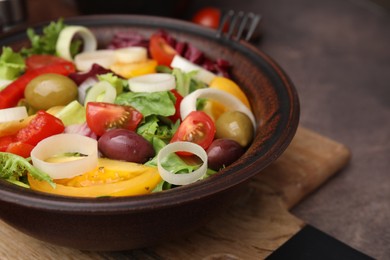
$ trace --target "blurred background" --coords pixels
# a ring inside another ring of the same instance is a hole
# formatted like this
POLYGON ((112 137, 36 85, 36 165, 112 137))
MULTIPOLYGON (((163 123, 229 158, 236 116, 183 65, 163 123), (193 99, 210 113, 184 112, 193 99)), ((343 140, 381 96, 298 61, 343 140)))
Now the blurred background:
MULTIPOLYGON (((96 14, 141 14, 163 16, 171 17, 181 19, 190 20, 198 10, 211 5, 210 1, 204 0, 199 0, 195 1, 189 0, 169 0, 161 1, 157 0, 141 1, 117 0, 108 1, 104 0, 95 0, 92 2, 89 0, 52 0, 48 1, 44 0, 0 0, 0 27, 4 30, 8 30, 20 25, 28 24, 32 24, 70 16, 96 14)), ((366 0, 380 6, 390 12, 390 0, 366 0)), ((223 1, 215 1, 214 6, 222 9, 226 6, 223 1)), ((253 1, 248 1, 248 5, 253 5, 253 1)), ((257 2, 261 6, 261 0, 257 2)), ((243 10, 247 12, 252 10, 243 10)))
POLYGON ((261 23, 263 39, 255 45, 273 58, 287 73, 298 90, 301 104, 300 124, 344 144, 352 150, 352 159, 349 166, 292 210, 294 215, 361 251, 377 259, 390 259, 390 177, 389 172, 390 130, 390 0, 331 0, 327 1, 299 0, 248 0, 244 1, 230 0, 167 0, 163 1, 97 0, 0 0, 0 18, 4 28, 8 30, 20 24, 33 24, 69 16, 106 13, 137 14, 148 14, 190 20, 197 11, 206 6, 212 6, 261 13, 264 18, 261 23))

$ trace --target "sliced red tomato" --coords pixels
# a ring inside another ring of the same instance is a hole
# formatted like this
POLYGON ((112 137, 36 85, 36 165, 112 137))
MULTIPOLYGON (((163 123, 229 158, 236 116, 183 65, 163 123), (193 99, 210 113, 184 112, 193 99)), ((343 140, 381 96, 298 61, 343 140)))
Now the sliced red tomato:
POLYGON ((176 122, 177 120, 181 118, 180 115, 180 106, 181 102, 183 99, 183 97, 179 94, 177 90, 173 89, 171 91, 175 97, 176 98, 175 107, 175 114, 169 117, 169 118, 172 122, 176 122))
POLYGON ((71 66, 73 65, 73 63, 60 57, 52 55, 42 54, 36 54, 29 56, 26 60, 26 64, 27 70, 32 70, 44 67, 51 66, 55 64, 62 64, 66 65, 67 64, 71 66))
POLYGON ((4 136, 0 137, 0 152, 5 152, 10 144, 14 142, 16 139, 17 138, 13 135, 8 135, 10 136, 4 136))
POLYGON ((17 105, 18 101, 24 96, 24 91, 27 85, 31 80, 40 75, 48 73, 54 73, 64 75, 66 76, 76 71, 73 63, 69 62, 70 63, 56 63, 51 65, 27 71, 27 72, 11 83, 7 87, 0 91, 0 109, 12 107, 17 105))
POLYGON ((37 115, 35 116, 27 126, 18 131, 16 135, 16 139, 21 142, 29 144, 35 146, 37 143, 46 138, 53 135, 62 133, 64 131, 65 127, 61 120, 54 116, 42 110, 43 111, 38 111, 37 115))
POLYGON ((118 128, 122 128, 134 131, 142 120, 143 116, 139 111, 134 108, 130 106, 121 105, 109 103, 101 102, 88 102, 86 110, 86 117, 87 123, 89 127, 96 135, 100 136, 110 129, 118 128))
POLYGON ((220 22, 221 12, 219 9, 212 7, 205 7, 196 12, 192 18, 192 22, 207 27, 217 29, 219 25, 220 22))
POLYGON ((18 141, 19 142, 14 142, 9 145, 6 150, 6 152, 12 153, 23 157, 26 158, 30 157, 30 154, 32 150, 35 146, 30 144, 18 141))
POLYGON ((205 149, 207 149, 214 139, 215 134, 216 130, 215 125, 213 121, 205 112, 201 111, 193 111, 185 118, 181 124, 171 140, 171 142, 182 141, 186 141, 195 143, 199 145, 205 149))
POLYGON ((152 35, 150 39, 149 48, 150 53, 153 59, 157 61, 159 65, 171 66, 170 65, 174 57, 177 53, 176 50, 171 47, 161 35, 157 33, 157 34, 152 35))

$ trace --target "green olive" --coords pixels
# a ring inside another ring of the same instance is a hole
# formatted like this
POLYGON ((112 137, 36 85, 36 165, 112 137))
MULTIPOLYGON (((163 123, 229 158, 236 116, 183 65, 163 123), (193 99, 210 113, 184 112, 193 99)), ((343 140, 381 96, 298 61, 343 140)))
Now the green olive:
POLYGON ((249 117, 245 114, 241 112, 237 111, 229 111, 222 114, 216 121, 216 138, 225 138, 233 140, 239 143, 242 147, 246 147, 253 139, 254 131, 252 123, 249 117))
POLYGON ((29 82, 26 87, 24 93, 27 103, 31 106, 36 109, 42 109, 46 110, 54 106, 62 106, 67 104, 77 98, 78 92, 77 85, 69 78, 65 76, 58 74, 49 73, 38 76, 29 82))

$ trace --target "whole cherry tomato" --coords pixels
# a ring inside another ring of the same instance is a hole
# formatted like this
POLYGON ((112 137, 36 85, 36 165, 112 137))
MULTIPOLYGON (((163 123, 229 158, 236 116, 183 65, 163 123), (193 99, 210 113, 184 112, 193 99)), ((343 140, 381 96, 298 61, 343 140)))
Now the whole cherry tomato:
POLYGON ((221 12, 219 9, 212 7, 206 7, 204 8, 203 8, 197 12, 195 14, 192 19, 192 22, 207 27, 217 29, 218 27, 220 22, 221 12))

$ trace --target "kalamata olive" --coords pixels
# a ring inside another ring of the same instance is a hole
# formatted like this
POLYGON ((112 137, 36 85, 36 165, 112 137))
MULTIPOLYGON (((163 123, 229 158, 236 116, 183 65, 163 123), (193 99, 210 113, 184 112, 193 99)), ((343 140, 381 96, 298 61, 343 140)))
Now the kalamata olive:
POLYGON ((239 143, 242 147, 246 147, 253 139, 254 131, 253 126, 251 121, 247 115, 239 111, 229 111, 224 113, 217 119, 215 124, 216 126, 216 138, 224 138, 231 139, 239 143))
POLYGON ((59 74, 49 73, 38 76, 29 82, 26 87, 24 93, 27 103, 36 109, 42 109, 46 110, 54 106, 59 106, 66 105, 77 98, 78 92, 77 85, 69 78, 59 74))
POLYGON ((208 166, 209 168, 217 171, 222 168, 228 166, 237 160, 245 151, 245 150, 240 144, 233 140, 229 139, 215 139, 212 143, 207 150, 208 160, 208 166))
POLYGON ((106 157, 111 159, 120 160, 137 163, 144 163, 156 154, 152 145, 144 138, 140 135, 132 131, 125 129, 113 129, 108 131, 101 136, 98 141, 98 147, 100 152, 106 157))

